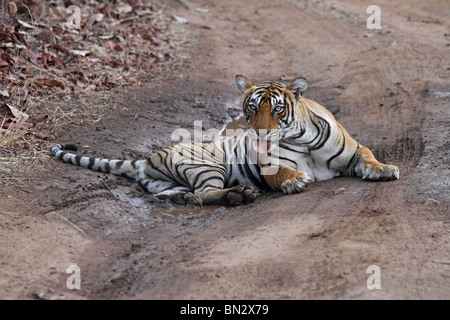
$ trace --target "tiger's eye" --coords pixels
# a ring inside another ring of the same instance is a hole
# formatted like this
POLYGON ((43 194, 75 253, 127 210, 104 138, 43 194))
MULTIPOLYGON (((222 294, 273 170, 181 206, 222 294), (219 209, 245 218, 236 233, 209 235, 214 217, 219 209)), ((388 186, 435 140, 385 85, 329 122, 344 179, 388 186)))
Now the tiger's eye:
POLYGON ((274 111, 276 112, 280 112, 284 109, 280 106, 278 106, 274 108, 274 111))

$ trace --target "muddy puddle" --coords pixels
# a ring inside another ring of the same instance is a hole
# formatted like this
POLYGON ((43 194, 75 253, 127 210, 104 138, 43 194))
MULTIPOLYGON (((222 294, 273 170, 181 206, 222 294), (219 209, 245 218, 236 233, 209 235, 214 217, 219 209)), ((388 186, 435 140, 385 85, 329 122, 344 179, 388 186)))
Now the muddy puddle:
POLYGON ((209 206, 196 207, 182 208, 175 208, 177 209, 170 208, 158 207, 154 207, 150 210, 149 214, 151 217, 170 218, 180 215, 184 215, 205 214, 212 213, 221 206, 215 205, 211 205, 209 206))

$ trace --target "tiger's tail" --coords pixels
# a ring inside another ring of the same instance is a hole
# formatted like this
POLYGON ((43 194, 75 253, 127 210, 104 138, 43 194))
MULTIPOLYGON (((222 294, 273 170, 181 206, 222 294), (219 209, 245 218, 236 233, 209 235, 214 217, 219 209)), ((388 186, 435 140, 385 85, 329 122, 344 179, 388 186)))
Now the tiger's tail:
POLYGON ((50 149, 54 157, 56 157, 66 163, 71 164, 95 171, 110 173, 136 180, 138 176, 138 170, 145 161, 146 160, 112 160, 78 155, 68 152, 62 150, 68 150, 76 152, 78 150, 78 146, 74 144, 56 144, 50 149))

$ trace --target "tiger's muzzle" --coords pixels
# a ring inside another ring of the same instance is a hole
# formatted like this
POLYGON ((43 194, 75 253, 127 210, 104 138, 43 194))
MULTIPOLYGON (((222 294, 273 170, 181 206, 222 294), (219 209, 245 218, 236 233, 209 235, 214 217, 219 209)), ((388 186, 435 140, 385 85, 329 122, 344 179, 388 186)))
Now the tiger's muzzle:
POLYGON ((262 154, 267 153, 275 148, 278 143, 278 130, 271 130, 261 129, 257 130, 253 129, 248 130, 249 136, 252 141, 252 146, 253 150, 257 152, 262 154))

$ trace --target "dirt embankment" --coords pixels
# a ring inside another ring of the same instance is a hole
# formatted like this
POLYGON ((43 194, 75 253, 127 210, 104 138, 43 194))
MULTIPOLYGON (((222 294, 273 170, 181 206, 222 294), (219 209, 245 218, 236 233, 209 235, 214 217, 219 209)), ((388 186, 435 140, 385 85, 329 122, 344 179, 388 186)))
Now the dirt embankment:
POLYGON ((450 102, 448 51, 450 46, 448 4, 436 1, 402 4, 380 1, 382 30, 366 29, 366 4, 359 0, 306 2, 261 0, 216 2, 200 0, 191 2, 190 11, 173 1, 174 14, 189 19, 190 59, 174 73, 164 75, 142 88, 122 88, 105 97, 93 96, 83 102, 108 116, 91 125, 74 125, 55 141, 79 143, 82 152, 95 156, 113 158, 141 158, 170 143, 171 133, 179 127, 193 131, 194 121, 201 121, 205 129, 220 128, 239 113, 239 93, 233 82, 235 74, 243 74, 256 82, 269 79, 288 80, 301 74, 309 80, 309 90, 304 94, 328 108, 353 137, 373 150, 379 160, 399 165, 400 180, 387 183, 368 183, 358 179, 342 178, 311 184, 304 193, 290 196, 278 194, 264 195, 253 204, 235 208, 173 209, 136 189, 134 184, 121 178, 80 169, 52 160, 32 167, 32 172, 18 167, 25 179, 2 187, 0 226, 1 298, 66 298, 263 299, 287 299, 324 298, 329 299, 450 298, 449 150, 450 102), (68 290, 66 268, 74 263, 81 269, 81 290, 68 290), (369 290, 366 285, 370 265, 379 266, 381 274, 381 289, 369 290))

